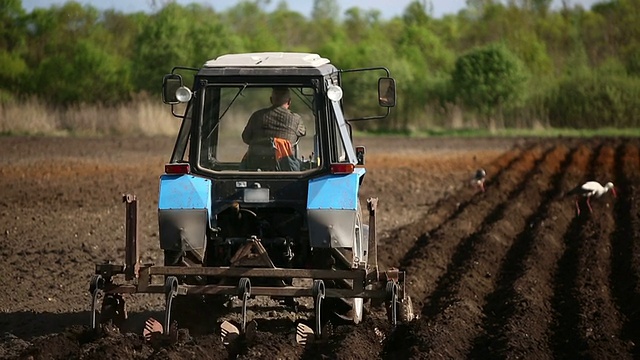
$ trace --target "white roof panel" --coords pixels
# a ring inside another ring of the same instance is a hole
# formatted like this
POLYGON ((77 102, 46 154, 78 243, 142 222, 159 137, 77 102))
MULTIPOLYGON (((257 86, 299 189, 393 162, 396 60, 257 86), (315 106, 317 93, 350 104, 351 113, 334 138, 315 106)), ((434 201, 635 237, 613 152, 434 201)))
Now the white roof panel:
POLYGON ((328 59, 324 58, 317 54, 309 53, 279 52, 258 52, 256 53, 250 53, 222 55, 205 63, 203 67, 285 67, 289 66, 294 67, 316 67, 330 63, 328 59))

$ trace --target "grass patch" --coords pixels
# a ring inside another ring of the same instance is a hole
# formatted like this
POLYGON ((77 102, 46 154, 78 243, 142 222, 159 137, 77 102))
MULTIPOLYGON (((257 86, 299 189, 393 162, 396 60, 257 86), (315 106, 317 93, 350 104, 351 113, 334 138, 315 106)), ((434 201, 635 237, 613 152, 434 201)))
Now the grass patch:
POLYGON ((181 120, 172 116, 169 107, 154 99, 147 97, 139 97, 128 103, 115 106, 109 106, 98 104, 79 104, 64 108, 56 108, 36 99, 32 99, 19 103, 0 103, 0 135, 5 136, 32 135, 59 136, 80 136, 125 135, 156 136, 155 135, 175 136, 180 126, 181 120))
MULTIPOLYGON (((65 108, 54 108, 37 99, 31 99, 18 103, 0 103, 0 136, 21 136, 28 135, 51 136, 99 136, 103 135, 176 136, 182 120, 172 116, 170 108, 154 98, 140 95, 128 103, 115 106, 80 104, 65 108)), ((388 130, 354 131, 354 136, 359 137, 393 136, 398 137, 559 137, 640 137, 640 128, 564 129, 538 127, 534 129, 504 129, 493 131, 486 129, 469 128, 451 129, 437 128, 426 130, 388 130)), ((248 113, 245 119, 235 119, 231 123, 237 124, 239 133, 249 117, 248 113)), ((181 114, 183 108, 176 111, 181 114)))
POLYGON ((420 138, 425 137, 640 137, 640 128, 627 128, 623 129, 619 128, 585 129, 561 129, 557 128, 543 129, 501 129, 492 132, 486 129, 474 129, 467 128, 463 129, 434 129, 422 131, 355 131, 353 136, 360 137, 395 136, 420 138))

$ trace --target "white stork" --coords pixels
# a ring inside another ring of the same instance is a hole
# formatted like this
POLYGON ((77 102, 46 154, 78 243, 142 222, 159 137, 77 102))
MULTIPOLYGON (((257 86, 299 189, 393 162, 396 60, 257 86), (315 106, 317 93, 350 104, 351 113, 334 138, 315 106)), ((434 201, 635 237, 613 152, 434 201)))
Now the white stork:
POLYGON ((599 182, 595 181, 588 181, 581 185, 580 185, 568 192, 568 195, 573 195, 578 196, 576 202, 577 214, 580 215, 579 198, 586 198, 586 202, 591 213, 592 212, 592 208, 590 204, 590 200, 592 197, 599 198, 610 190, 615 198, 616 197, 616 193, 613 182, 607 182, 603 187, 599 182))
POLYGON ((480 190, 484 192, 485 191, 484 184, 486 177, 486 172, 484 169, 480 168, 476 172, 470 183, 473 186, 480 189, 480 190))

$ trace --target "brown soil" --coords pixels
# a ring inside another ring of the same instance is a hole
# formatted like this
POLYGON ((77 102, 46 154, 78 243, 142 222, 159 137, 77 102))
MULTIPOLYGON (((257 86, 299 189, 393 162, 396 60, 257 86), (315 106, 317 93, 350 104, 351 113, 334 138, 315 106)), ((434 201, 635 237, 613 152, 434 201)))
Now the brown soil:
POLYGON ((158 248, 157 213, 158 177, 174 143, 172 138, 114 139, 38 138, 0 138, 0 317, 0 359, 281 359, 596 358, 632 359, 640 357, 640 155, 640 140, 631 138, 573 139, 361 139, 356 143, 367 146, 367 172, 361 198, 379 197, 380 205, 378 213, 379 254, 382 267, 398 266, 408 273, 408 289, 420 318, 393 328, 375 308, 358 326, 336 325, 326 343, 303 348, 293 342, 295 313, 251 308, 250 315, 259 321, 255 340, 227 350, 220 341, 216 318, 204 319, 201 332, 182 333, 179 343, 145 342, 141 335, 141 324, 149 315, 162 319, 163 297, 137 294, 127 298, 131 320, 119 330, 97 333, 89 330, 90 297, 87 289, 96 264, 110 259, 122 263, 124 255, 124 207, 121 194, 136 193, 139 203, 139 222, 142 262, 162 262, 158 248), (618 198, 608 195, 592 201, 593 214, 585 207, 577 217, 574 200, 564 194, 578 184, 590 179, 615 182, 618 198), (477 167, 484 167, 488 173, 485 193, 468 186, 477 167))

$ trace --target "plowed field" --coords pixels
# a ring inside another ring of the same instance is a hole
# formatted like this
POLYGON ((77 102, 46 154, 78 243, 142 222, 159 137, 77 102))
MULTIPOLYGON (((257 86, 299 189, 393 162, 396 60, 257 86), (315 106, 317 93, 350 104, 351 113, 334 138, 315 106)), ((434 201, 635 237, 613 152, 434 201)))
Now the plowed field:
POLYGON ((119 331, 96 334, 88 330, 90 302, 88 286, 95 264, 109 259, 124 262, 124 207, 121 194, 130 193, 138 195, 142 263, 163 262, 158 246, 157 213, 158 177, 172 149, 173 138, 120 139, 34 138, 0 138, 0 310, 0 358, 17 359, 435 359, 491 358, 564 359, 571 358, 622 359, 640 358, 640 140, 635 138, 557 139, 361 139, 355 143, 367 146, 367 172, 361 198, 378 197, 379 262, 385 267, 398 266, 408 273, 408 288, 418 319, 392 328, 375 307, 358 326, 335 325, 327 343, 304 347, 294 344, 294 321, 300 314, 253 307, 249 313, 259 321, 255 340, 238 348, 224 348, 216 326, 219 320, 200 312, 208 331, 182 332, 178 344, 149 344, 141 337, 141 322, 150 316, 162 319, 163 298, 139 294, 127 298, 131 320, 119 331), (565 193, 587 180, 615 183, 618 197, 609 193, 591 201, 593 212, 583 205, 577 216, 575 200, 565 193), (487 171, 486 192, 479 191, 468 184, 479 166, 487 171))

